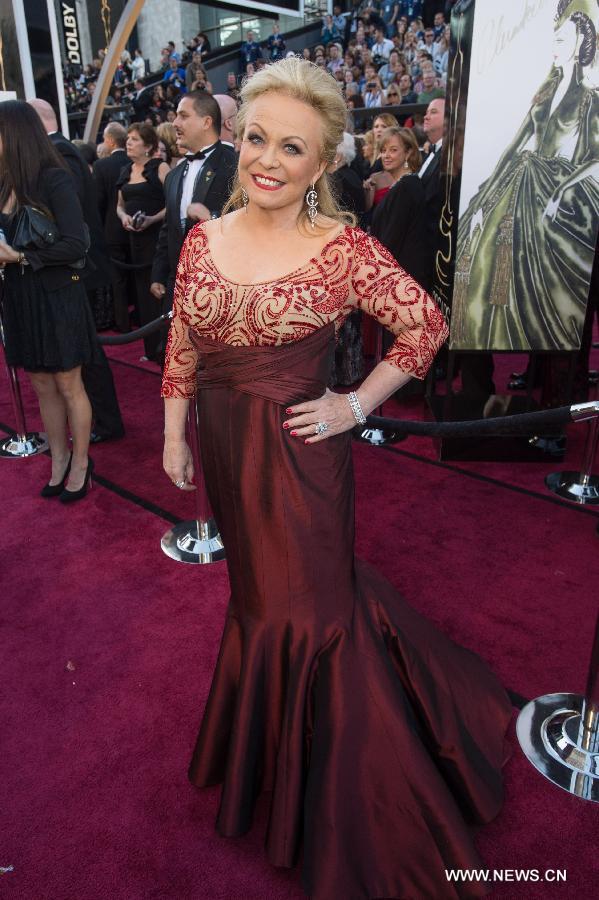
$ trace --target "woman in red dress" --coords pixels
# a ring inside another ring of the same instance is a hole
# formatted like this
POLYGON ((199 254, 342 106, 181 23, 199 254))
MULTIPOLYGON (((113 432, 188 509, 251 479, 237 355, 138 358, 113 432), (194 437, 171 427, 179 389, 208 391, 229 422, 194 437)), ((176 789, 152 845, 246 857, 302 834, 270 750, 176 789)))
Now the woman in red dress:
POLYGON ((164 467, 175 485, 189 489, 194 467, 184 435, 188 401, 199 390, 202 460, 211 503, 225 547, 232 591, 217 665, 190 768, 190 779, 198 787, 223 783, 217 827, 222 836, 238 836, 250 829, 255 798, 263 791, 271 792, 266 852, 273 865, 292 867, 303 850, 302 878, 306 893, 317 900, 474 896, 488 892, 484 885, 448 883, 444 869, 481 867, 468 826, 493 819, 502 804, 501 767, 506 757, 504 734, 512 709, 504 690, 480 658, 452 642, 409 606, 377 572, 355 558, 351 428, 411 377, 423 378, 448 330, 435 303, 382 246, 337 211, 325 175, 345 127, 345 107, 336 81, 307 61, 291 57, 261 70, 243 88, 239 127, 243 136, 237 180, 228 209, 220 220, 197 224, 186 240, 180 260, 163 383, 166 413, 164 467), (362 309, 394 332, 394 345, 353 396, 326 391, 336 330, 353 309, 362 309))

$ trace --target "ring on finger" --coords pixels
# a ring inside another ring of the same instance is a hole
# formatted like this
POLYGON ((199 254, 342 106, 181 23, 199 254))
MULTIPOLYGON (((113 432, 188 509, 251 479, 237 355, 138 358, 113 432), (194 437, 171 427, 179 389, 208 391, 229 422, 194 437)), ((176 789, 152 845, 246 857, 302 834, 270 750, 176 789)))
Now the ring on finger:
POLYGON ((325 422, 319 422, 315 424, 315 434, 317 435, 321 435, 325 433, 328 429, 329 425, 325 422))
POLYGON ((173 482, 177 488, 181 489, 184 488, 185 484, 186 484, 185 480, 181 480, 179 481, 175 481, 173 482))

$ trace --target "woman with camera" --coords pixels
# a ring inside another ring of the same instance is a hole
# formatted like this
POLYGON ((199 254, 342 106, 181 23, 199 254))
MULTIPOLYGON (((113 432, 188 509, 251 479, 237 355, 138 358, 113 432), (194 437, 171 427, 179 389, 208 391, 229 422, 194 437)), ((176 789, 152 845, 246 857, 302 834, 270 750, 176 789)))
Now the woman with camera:
POLYGON ((94 361, 97 349, 95 329, 81 274, 88 243, 82 212, 69 172, 45 131, 38 114, 24 101, 4 101, 0 106, 0 262, 3 279, 3 311, 6 361, 9 365, 26 369, 36 394, 51 452, 52 468, 50 480, 40 493, 44 497, 57 497, 66 503, 82 499, 87 492, 93 467, 88 451, 91 423, 91 407, 81 379, 81 366, 94 361), (72 436, 72 452, 67 441, 67 425, 72 436))
MULTIPOLYGON (((170 170, 169 165, 155 155, 159 145, 155 129, 144 123, 133 123, 128 130, 126 150, 130 162, 122 170, 118 182, 117 214, 124 228, 129 234, 131 263, 139 267, 134 270, 136 293, 136 305, 140 325, 144 325, 156 318, 160 313, 160 308, 150 292, 151 269, 160 230, 165 214, 165 200, 163 183, 170 170)), ((145 358, 155 360, 160 334, 156 333, 144 338, 145 358)))

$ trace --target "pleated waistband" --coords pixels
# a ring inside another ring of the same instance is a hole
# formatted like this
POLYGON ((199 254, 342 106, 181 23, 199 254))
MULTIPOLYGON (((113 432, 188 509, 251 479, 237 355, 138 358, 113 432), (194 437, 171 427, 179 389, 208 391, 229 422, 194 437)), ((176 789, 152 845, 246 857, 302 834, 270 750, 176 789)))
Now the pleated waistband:
POLYGON ((302 339, 274 346, 232 345, 207 338, 190 329, 190 339, 198 351, 199 363, 197 375, 197 386, 199 390, 227 387, 281 404, 287 404, 317 398, 324 393, 329 377, 334 349, 334 323, 329 323, 302 339))

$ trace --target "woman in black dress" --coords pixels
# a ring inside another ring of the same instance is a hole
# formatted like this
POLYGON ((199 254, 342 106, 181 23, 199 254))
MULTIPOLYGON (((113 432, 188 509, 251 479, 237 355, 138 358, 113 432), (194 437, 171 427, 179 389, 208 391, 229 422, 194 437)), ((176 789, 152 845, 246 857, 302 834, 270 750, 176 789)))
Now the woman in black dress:
MULTIPOLYGON (((145 325, 160 315, 159 305, 150 292, 151 278, 151 269, 160 230, 165 214, 165 201, 163 183, 170 170, 169 165, 154 156, 158 147, 158 140, 155 130, 149 125, 142 123, 134 123, 129 127, 126 149, 130 162, 123 168, 118 183, 117 214, 125 229, 129 232, 131 261, 140 268, 135 269, 136 304, 140 325, 145 325)), ((156 333, 144 339, 145 358, 155 359, 160 334, 156 333)))
POLYGON ((392 179, 391 186, 374 209, 370 231, 392 254, 405 271, 428 290, 431 275, 427 251, 424 196, 422 183, 417 173, 422 163, 417 142, 411 130, 406 128, 392 127, 383 132, 381 143, 381 159, 384 173, 392 179))
POLYGON ((3 273, 3 311, 6 359, 9 365, 25 368, 39 401, 41 415, 48 437, 52 461, 51 479, 41 492, 44 497, 59 496, 64 503, 85 497, 93 465, 88 453, 91 424, 91 407, 81 379, 81 366, 94 361, 97 345, 94 323, 79 268, 72 266, 86 256, 85 228, 81 208, 68 171, 47 135, 35 110, 23 101, 0 102, 0 225, 4 239, 0 240, 0 263, 3 273), (43 249, 20 251, 11 246, 19 213, 24 206, 33 206, 54 221, 58 235, 54 244, 43 249), (73 441, 71 454, 67 440, 67 422, 73 441))

